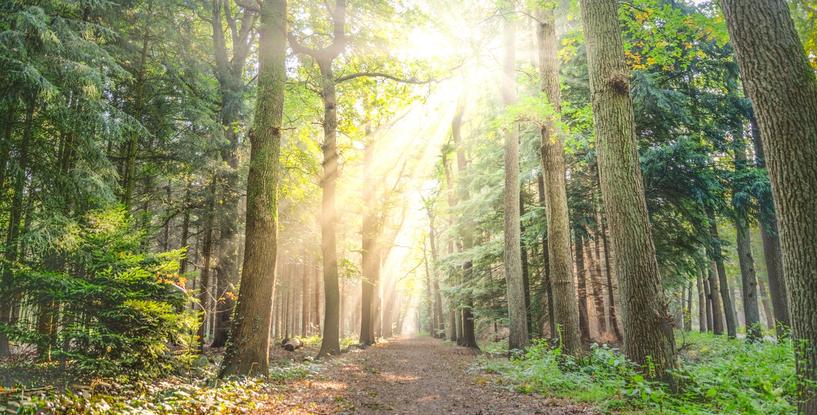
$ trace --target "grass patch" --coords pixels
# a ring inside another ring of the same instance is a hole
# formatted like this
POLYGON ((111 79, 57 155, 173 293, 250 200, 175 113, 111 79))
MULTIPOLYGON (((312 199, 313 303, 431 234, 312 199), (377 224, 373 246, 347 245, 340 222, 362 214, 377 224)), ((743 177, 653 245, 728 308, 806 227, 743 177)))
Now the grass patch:
POLYGON ((594 346, 588 355, 578 359, 563 355, 559 349, 549 348, 545 342, 535 343, 522 356, 510 360, 482 358, 479 364, 485 372, 502 374, 501 381, 523 393, 540 393, 593 404, 606 413, 679 414, 701 415, 706 414, 789 414, 795 412, 794 398, 796 391, 793 352, 790 342, 749 344, 740 340, 732 340, 707 334, 685 333, 685 347, 680 355, 681 367, 674 372, 681 386, 677 393, 671 393, 665 385, 645 379, 626 358, 616 350, 602 346, 594 346))

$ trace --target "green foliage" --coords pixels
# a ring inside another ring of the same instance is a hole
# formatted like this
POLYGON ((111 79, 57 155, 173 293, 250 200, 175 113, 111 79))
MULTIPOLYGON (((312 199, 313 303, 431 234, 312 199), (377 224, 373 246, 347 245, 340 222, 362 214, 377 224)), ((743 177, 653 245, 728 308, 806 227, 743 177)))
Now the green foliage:
POLYGON ((186 305, 190 302, 190 295, 184 288, 184 279, 176 273, 182 252, 146 253, 142 247, 143 235, 137 231, 121 208, 89 213, 83 221, 67 228, 58 243, 60 250, 54 253, 52 261, 61 266, 20 266, 14 273, 16 284, 33 300, 42 305, 40 313, 50 313, 55 320, 58 313, 66 324, 56 325, 45 332, 32 330, 24 321, 5 329, 12 338, 37 344, 40 350, 50 348, 53 356, 67 362, 71 368, 83 374, 109 376, 120 375, 159 375, 172 369, 187 352, 196 318, 186 305))
POLYGON ((512 360, 482 359, 482 368, 489 372, 501 374, 503 380, 519 391, 527 393, 533 392, 559 396, 578 401, 594 403, 604 411, 628 411, 651 414, 785 414, 794 412, 795 382, 793 351, 788 341, 779 344, 767 342, 751 344, 738 340, 731 340, 706 334, 687 333, 681 356, 683 365, 674 374, 679 383, 679 391, 674 393, 665 385, 648 380, 636 370, 635 366, 615 349, 594 345, 587 356, 577 359, 563 355, 558 348, 551 348, 544 342, 536 343, 521 357, 512 360))
POLYGON ((235 414, 244 413, 248 410, 261 408, 268 394, 267 385, 262 378, 250 378, 220 382, 215 384, 204 381, 193 381, 175 378, 156 383, 139 383, 124 387, 117 385, 101 385, 97 390, 36 393, 17 392, 11 394, 8 399, 0 403, 0 407, 4 406, 13 413, 30 415, 46 413, 83 414, 91 415, 124 414, 159 414, 163 415, 180 414, 235 414))

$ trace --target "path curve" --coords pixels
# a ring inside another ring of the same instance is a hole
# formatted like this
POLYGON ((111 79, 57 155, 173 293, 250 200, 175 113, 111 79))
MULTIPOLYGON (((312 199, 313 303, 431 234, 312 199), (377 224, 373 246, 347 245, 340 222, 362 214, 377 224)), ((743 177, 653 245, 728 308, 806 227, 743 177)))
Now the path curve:
POLYGON ((469 349, 458 347, 430 337, 395 338, 364 350, 355 350, 329 362, 318 378, 293 383, 271 398, 263 414, 450 414, 475 415, 502 414, 516 415, 527 414, 572 415, 595 413, 587 407, 567 404, 563 401, 537 396, 519 394, 495 384, 490 375, 469 373, 468 369, 477 354, 469 349))

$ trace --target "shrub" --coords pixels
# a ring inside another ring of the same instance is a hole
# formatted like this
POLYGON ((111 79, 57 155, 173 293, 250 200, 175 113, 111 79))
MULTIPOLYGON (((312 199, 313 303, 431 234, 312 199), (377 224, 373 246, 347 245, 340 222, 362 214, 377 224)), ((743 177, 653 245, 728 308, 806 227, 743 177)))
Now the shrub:
POLYGON ((594 345, 588 355, 579 359, 563 355, 559 348, 551 348, 544 342, 536 342, 520 357, 509 361, 492 359, 482 361, 483 370, 500 374, 518 390, 526 393, 537 392, 595 404, 603 411, 630 410, 639 413, 672 414, 789 414, 795 411, 794 402, 796 391, 793 353, 790 341, 753 343, 696 333, 688 335, 687 342, 681 355, 682 367, 674 372, 681 385, 679 390, 673 394, 665 385, 645 379, 627 359, 615 349, 594 345))
POLYGON ((34 343, 45 357, 54 356, 81 373, 102 376, 125 375, 153 376, 168 372, 186 351, 196 319, 195 314, 186 306, 192 298, 184 287, 184 279, 177 274, 181 250, 155 254, 147 253, 143 243, 143 235, 135 230, 123 209, 91 212, 81 223, 68 226, 57 242, 55 251, 47 254, 46 264, 16 267, 14 274, 15 283, 31 304, 37 304, 36 320, 38 324, 24 320, 4 329, 15 340, 22 343, 34 343))

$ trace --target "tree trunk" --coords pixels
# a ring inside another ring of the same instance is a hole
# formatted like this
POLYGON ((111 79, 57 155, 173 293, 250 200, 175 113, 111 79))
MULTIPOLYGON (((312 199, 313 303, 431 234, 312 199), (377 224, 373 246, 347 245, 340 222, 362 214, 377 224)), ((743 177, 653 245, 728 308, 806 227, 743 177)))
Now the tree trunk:
POLYGON ((783 0, 722 0, 721 4, 744 82, 749 93, 760 129, 771 181, 775 206, 778 216, 783 265, 790 311, 800 392, 798 407, 801 413, 817 414, 817 332, 817 219, 817 205, 814 201, 817 187, 817 83, 789 14, 788 3, 783 0))
MULTIPOLYGON (((748 189, 744 189, 737 184, 733 190, 733 203, 735 219, 737 253, 741 274, 741 288, 744 316, 747 335, 747 340, 752 341, 758 340, 761 336, 761 332, 756 275, 754 261, 751 249, 751 236, 749 227, 748 208, 748 203, 744 203, 739 195, 748 195, 748 189)), ((736 133, 734 140, 734 150, 735 173, 738 178, 744 173, 747 168, 746 150, 743 136, 736 133)))
POLYGON ((758 278, 758 294, 766 321, 766 328, 771 329, 775 329, 775 320, 769 300, 768 290, 764 281, 758 278))
MULTIPOLYGON (((556 122, 552 119, 542 130, 541 156, 546 192, 545 205, 547 218, 549 277, 552 285, 554 318, 556 329, 554 335, 559 336, 564 352, 570 355, 577 355, 582 353, 580 320, 572 269, 574 264, 571 255, 569 222, 565 184, 565 169, 563 139, 556 122)), ((538 28, 539 67, 542 89, 556 114, 560 114, 559 65, 554 13, 552 9, 539 9, 542 18, 538 28)))
POLYGON ((616 0, 581 0, 583 27, 585 31, 600 184, 609 223, 621 295, 623 315, 624 352, 627 357, 644 368, 650 365, 650 374, 671 382, 668 371, 675 366, 675 351, 674 336, 661 284, 645 199, 643 182, 637 150, 628 70, 625 62, 618 17, 616 0))
POLYGON ((270 302, 273 294, 277 248, 277 191, 279 176, 279 159, 285 83, 286 35, 286 0, 264 0, 261 6, 261 23, 260 27, 258 92, 253 129, 250 133, 251 151, 247 190, 246 234, 241 283, 230 339, 222 365, 221 376, 233 374, 267 374, 269 361, 271 310, 270 302))
POLYGON ((443 313, 442 298, 440 290, 439 281, 436 265, 438 261, 438 255, 436 240, 436 231, 434 221, 435 217, 430 210, 428 210, 429 218, 429 237, 432 263, 431 266, 433 277, 432 287, 434 299, 434 313, 436 317, 435 330, 435 337, 443 336, 446 328, 445 326, 443 313))
POLYGON ((708 331, 708 314, 707 309, 710 307, 707 301, 707 296, 703 284, 703 279, 701 275, 698 275, 696 279, 696 285, 698 293, 699 319, 699 330, 702 334, 708 331))
POLYGON ((375 341, 373 322, 374 312, 373 300, 376 283, 379 278, 379 268, 380 260, 376 251, 378 228, 377 223, 378 219, 374 207, 374 174, 373 170, 374 144, 370 139, 365 148, 364 159, 364 169, 363 202, 364 216, 362 220, 362 264, 363 278, 361 282, 361 308, 362 312, 361 317, 360 342, 363 345, 373 345, 375 341))
MULTIPOLYGON (((529 343, 528 334, 527 311, 521 261, 520 199, 519 168, 519 141, 518 126, 514 123, 506 128, 504 135, 504 190, 503 194, 504 232, 503 264, 505 273, 509 322, 509 349, 524 349, 529 343)), ((504 20, 503 38, 505 54, 503 67, 502 92, 503 104, 507 107, 516 103, 515 43, 516 37, 514 23, 509 17, 504 20)))
MULTIPOLYGON (((469 294, 465 294, 463 303, 461 308, 460 327, 460 332, 458 336, 458 344, 462 346, 471 348, 478 349, 475 333, 474 319, 472 310, 473 306, 473 300, 469 294)), ((466 162, 465 151, 463 147, 461 133, 461 126, 464 109, 464 100, 461 99, 458 105, 457 112, 452 122, 452 136, 456 148, 457 166, 460 177, 463 177, 466 169, 466 162)), ((462 242, 461 251, 467 251, 473 247, 473 239, 468 218, 464 218, 466 225, 462 233, 462 242)), ((472 265, 472 261, 466 261, 463 265, 463 281, 469 281, 473 278, 472 265)), ((461 182, 459 185, 459 200, 469 200, 469 195, 467 184, 461 182)))
POLYGON ((684 331, 691 331, 692 329, 692 283, 693 282, 689 281, 687 287, 687 295, 686 302, 685 306, 683 310, 684 314, 684 331))
MULTIPOLYGON (((552 282, 550 278, 550 264, 548 250, 548 240, 547 229, 545 229, 542 238, 542 284, 546 297, 544 300, 547 301, 547 321, 551 337, 557 337, 555 326, 556 328, 555 318, 553 292, 552 287, 552 282)), ((546 197, 543 173, 537 175, 537 183, 539 202, 545 210, 546 208, 546 197)))
POLYGON ((577 296, 579 315, 579 323, 582 340, 586 342, 590 340, 591 337, 589 323, 587 301, 586 274, 586 269, 584 261, 584 244, 583 237, 576 230, 574 243, 576 264, 577 296))
MULTIPOLYGON (((9 212, 9 223, 7 229, 5 244, 4 263, 2 269, 2 282, 0 286, 2 302, 0 306, 0 324, 12 324, 12 311, 15 301, 13 300, 17 295, 13 286, 13 273, 12 268, 18 259, 19 249, 18 240, 23 209, 23 194, 25 189, 29 158, 29 150, 33 129, 33 117, 36 105, 36 98, 31 96, 26 113, 24 123, 24 129, 19 149, 18 168, 14 177, 13 188, 13 195, 9 212)), ((9 340, 5 333, 0 332, 0 356, 5 356, 10 354, 9 340)))
MULTIPOLYGON (((790 321, 785 282, 782 265, 782 260, 776 210, 771 196, 759 199, 759 216, 760 230, 769 284, 769 289, 774 315, 771 321, 775 328, 778 337, 785 337, 791 324, 790 321)), ((766 165, 760 130, 753 113, 750 117, 751 129, 756 166, 757 168, 766 169, 766 165)))
POLYGON ((718 278, 718 283, 725 319, 728 337, 731 338, 736 338, 737 325, 735 309, 731 296, 727 277, 723 260, 720 237, 715 216, 713 211, 710 208, 707 212, 709 222, 711 242, 711 257, 714 262, 716 274, 718 278))
POLYGON ((714 334, 719 335, 723 334, 724 328, 724 315, 720 286, 716 268, 714 261, 710 261, 710 265, 707 270, 708 282, 708 289, 709 300, 711 304, 711 309, 712 323, 710 326, 714 334))
POLYGON ((301 305, 300 326, 299 335, 304 336, 308 335, 309 315, 309 289, 310 291, 309 282, 309 276, 307 271, 306 254, 305 252, 301 264, 301 276, 302 280, 301 291, 301 305))
MULTIPOLYGON (((528 251, 523 240, 520 238, 521 267, 522 275, 522 281, 526 314, 528 339, 532 338, 535 332, 534 323, 532 312, 530 293, 530 268, 528 251)), ((524 191, 520 191, 519 204, 519 212, 521 218, 525 213, 524 196, 524 191)), ((520 235, 524 234, 525 230, 520 219, 520 235)))
POLYGON ((322 343, 319 356, 340 354, 340 302, 336 240, 336 221, 335 194, 336 182, 338 175, 338 154, 336 140, 337 133, 336 90, 335 79, 330 62, 319 62, 321 77, 322 96, 324 107, 324 141, 322 145, 323 155, 323 177, 321 181, 322 194, 321 243, 324 279, 324 322, 322 343))
POLYGON ((598 255, 600 238, 599 234, 594 232, 592 237, 594 245, 586 244, 587 258, 591 285, 593 292, 592 296, 599 333, 600 335, 604 335, 607 331, 607 325, 603 293, 603 287, 600 263, 598 255))
POLYGON ((602 212, 598 212, 598 217, 602 220, 601 239, 604 245, 605 276, 606 278, 608 298, 608 304, 611 324, 616 340, 620 340, 623 338, 619 327, 618 318, 618 314, 616 310, 615 293, 612 274, 615 268, 611 261, 610 247, 608 241, 606 220, 601 217, 602 212))
POLYGON ((187 267, 189 262, 188 258, 190 254, 190 250, 188 245, 189 241, 190 223, 190 219, 192 207, 190 205, 191 189, 191 185, 189 182, 186 186, 184 200, 182 208, 184 209, 182 225, 182 231, 180 243, 181 246, 184 251, 184 255, 181 260, 180 263, 179 273, 183 275, 187 272, 187 267))
POLYGON ((203 352, 205 345, 205 339, 207 336, 207 327, 209 304, 211 295, 210 286, 210 275, 212 252, 212 235, 214 224, 215 206, 214 193, 217 179, 213 178, 207 192, 207 203, 205 215, 205 221, 203 233, 202 247, 203 265, 200 271, 200 279, 199 304, 201 308, 200 324, 198 330, 199 346, 199 350, 203 352))

